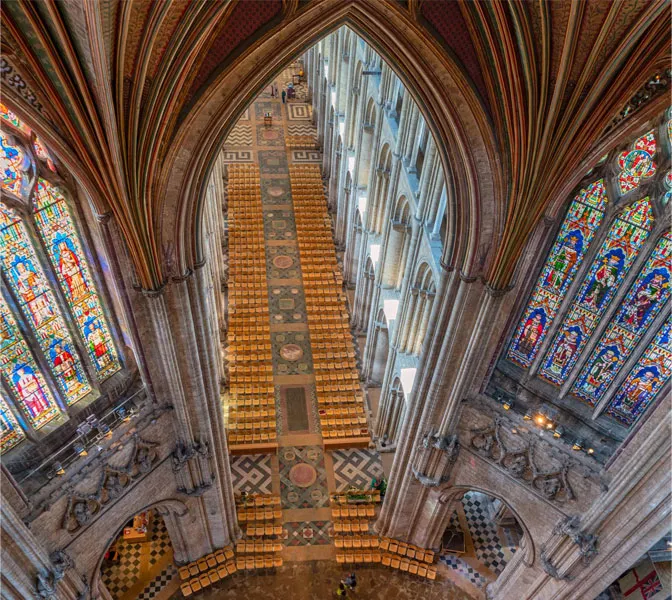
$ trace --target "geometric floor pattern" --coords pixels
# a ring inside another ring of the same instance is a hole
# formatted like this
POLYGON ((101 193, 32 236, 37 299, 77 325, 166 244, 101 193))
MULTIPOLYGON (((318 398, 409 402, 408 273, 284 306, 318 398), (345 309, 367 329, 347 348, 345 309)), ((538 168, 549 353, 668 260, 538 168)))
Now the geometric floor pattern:
POLYGON ((252 455, 231 456, 230 461, 233 484, 233 487, 236 492, 240 492, 244 491, 253 494, 268 494, 272 493, 272 479, 271 456, 264 454, 252 455))
POLYGON ((115 544, 119 555, 119 562, 104 562, 101 568, 101 579, 113 598, 120 598, 138 581, 142 573, 141 566, 143 562, 150 568, 158 563, 161 557, 173 549, 163 520, 158 514, 154 513, 151 525, 152 531, 150 541, 143 543, 129 543, 120 537, 115 544))
POLYGON ((334 473, 337 493, 343 491, 352 486, 358 489, 364 489, 369 488, 373 478, 378 479, 384 474, 382 465, 378 452, 364 449, 345 449, 332 452, 332 456, 334 468, 334 473))
MULTIPOLYGON (((478 560, 497 575, 503 571, 508 559, 503 551, 503 545, 497 533, 497 526, 492 522, 488 513, 486 502, 480 493, 474 492, 467 492, 462 501, 470 533, 478 560)), ((507 549, 515 551, 515 547, 507 549)))
POLYGON ((322 545, 328 545, 332 543, 329 533, 332 523, 329 521, 311 521, 307 522, 287 522, 282 525, 287 532, 287 536, 285 542, 285 546, 322 545))
POLYGON ((159 593, 162 589, 166 587, 171 580, 178 576, 178 572, 172 563, 167 565, 165 569, 147 585, 138 597, 138 600, 153 600, 159 593))
POLYGON ((225 146, 229 147, 234 146, 251 146, 253 141, 252 132, 252 128, 250 125, 236 124, 225 141, 225 146))
POLYGON ((278 449, 281 499, 282 507, 286 509, 293 508, 317 508, 328 506, 329 501, 323 452, 321 446, 311 446, 295 447, 289 446, 278 449), (298 486, 292 478, 292 469, 301 463, 303 472, 309 471, 311 466, 314 470, 314 479, 298 486))
POLYGON ((439 556, 439 561, 447 565, 448 567, 457 571, 464 577, 477 587, 480 588, 484 587, 489 581, 485 578, 468 564, 452 554, 447 554, 439 556))

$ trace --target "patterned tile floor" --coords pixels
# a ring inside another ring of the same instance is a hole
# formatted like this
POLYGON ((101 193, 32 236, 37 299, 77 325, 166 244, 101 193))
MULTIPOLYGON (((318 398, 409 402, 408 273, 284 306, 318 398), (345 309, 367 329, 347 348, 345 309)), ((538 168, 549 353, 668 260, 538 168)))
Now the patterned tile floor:
POLYGON ((367 488, 371 485, 372 479, 379 479, 383 474, 383 470, 379 454, 374 451, 359 449, 350 449, 348 450, 340 450, 332 452, 333 466, 337 492, 343 491, 352 486, 359 489, 367 488))
POLYGON ((272 493, 272 476, 271 455, 244 455, 242 456, 232 456, 230 462, 234 491, 239 492, 244 491, 250 493, 268 494, 272 493))
POLYGON ((305 545, 330 545, 332 542, 328 532, 333 524, 329 521, 311 521, 309 522, 286 522, 283 526, 287 532, 286 545, 290 547, 305 545))
POLYGON ((280 488, 283 508, 317 508, 329 505, 329 497, 323 451, 320 446, 308 446, 304 447, 286 447, 279 449, 278 456, 279 460, 280 488), (300 464, 307 465, 301 473, 300 484, 297 484, 297 469, 294 468, 300 464), (311 467, 314 472, 311 479, 311 467))
POLYGON ((517 547, 506 546, 507 553, 497 531, 497 526, 491 521, 487 507, 487 499, 481 494, 474 492, 468 492, 464 497, 462 502, 471 537, 473 542, 477 560, 497 575, 502 572, 511 556, 515 551, 517 547))
POLYGON ((124 598, 125 594, 141 580, 147 578, 153 573, 155 567, 163 558, 167 554, 172 552, 170 541, 163 519, 158 515, 154 513, 151 525, 152 531, 150 541, 142 543, 128 543, 123 538, 119 538, 115 545, 120 557, 118 562, 104 562, 101 571, 101 578, 111 595, 118 600, 124 598))
POLYGON ((152 600, 157 597, 161 590, 165 588, 172 580, 178 577, 178 572, 174 565, 171 563, 158 574, 144 589, 138 597, 138 600, 152 600))

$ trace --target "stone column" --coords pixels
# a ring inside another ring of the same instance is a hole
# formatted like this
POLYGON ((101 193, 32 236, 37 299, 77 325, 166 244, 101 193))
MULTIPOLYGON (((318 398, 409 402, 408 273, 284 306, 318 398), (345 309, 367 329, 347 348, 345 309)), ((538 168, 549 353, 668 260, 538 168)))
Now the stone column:
POLYGON ((403 162, 410 172, 415 172, 415 165, 411 161, 414 150, 417 145, 417 141, 416 137, 421 116, 418 108, 414 103, 410 109, 408 135, 404 144, 404 148, 402 152, 403 158, 403 162))
MULTIPOLYGON (((400 297, 401 298, 402 314, 400 319, 398 319, 396 330, 394 336, 394 343, 397 344, 402 352, 408 352, 407 343, 409 328, 412 322, 415 308, 415 300, 411 297, 410 292, 414 285, 415 272, 409 269, 402 281, 400 297)), ((412 218, 410 240, 408 246, 408 252, 407 265, 416 265, 422 228, 420 222, 412 218)))

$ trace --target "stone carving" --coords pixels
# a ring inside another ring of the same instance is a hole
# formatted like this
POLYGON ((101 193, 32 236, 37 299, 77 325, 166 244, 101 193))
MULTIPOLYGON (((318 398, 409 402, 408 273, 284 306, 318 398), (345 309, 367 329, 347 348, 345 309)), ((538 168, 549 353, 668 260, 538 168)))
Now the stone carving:
POLYGON ((66 571, 74 567, 74 562, 70 556, 63 550, 56 550, 50 554, 50 560, 53 566, 53 573, 55 581, 58 581, 64 577, 66 571))
POLYGON ((129 459, 126 464, 120 467, 105 466, 95 491, 90 494, 70 493, 65 513, 62 522, 62 527, 71 533, 91 523, 104 506, 122 496, 130 486, 133 480, 151 471, 158 459, 157 443, 140 439, 137 434, 133 436, 134 446, 129 459))
POLYGON ((544 571, 549 575, 554 578, 560 580, 572 580, 573 578, 568 575, 560 575, 557 569, 552 563, 547 555, 546 550, 542 549, 540 556, 540 562, 544 571))
POLYGON ((190 447, 182 443, 178 443, 172 454, 173 471, 176 472, 180 471, 187 463, 191 459, 197 454, 203 458, 211 458, 211 452, 209 444, 206 439, 205 441, 195 441, 190 447))
POLYGON ((47 600, 51 600, 56 598, 56 585, 57 581, 55 578, 53 573, 46 571, 48 572, 38 572, 37 575, 36 589, 33 593, 36 598, 47 600))
POLYGON ((436 487, 446 483, 449 479, 452 468, 457 459, 460 447, 457 435, 441 436, 436 432, 430 431, 423 436, 417 451, 412 471, 417 480, 425 487, 436 487))
POLYGON ((502 431, 505 423, 501 417, 496 417, 493 423, 485 427, 471 430, 470 446, 484 456, 505 468, 510 474, 535 490, 548 500, 563 502, 577 499, 568 481, 569 463, 568 459, 563 461, 559 469, 543 470, 543 465, 540 467, 535 460, 535 443, 527 443, 524 448, 509 448, 503 438, 502 431))
POLYGON ((554 527, 553 532, 556 535, 567 535, 573 542, 579 546, 579 551, 584 565, 588 565, 598 553, 598 536, 592 533, 588 533, 581 529, 581 517, 578 515, 568 516, 562 520, 554 527))

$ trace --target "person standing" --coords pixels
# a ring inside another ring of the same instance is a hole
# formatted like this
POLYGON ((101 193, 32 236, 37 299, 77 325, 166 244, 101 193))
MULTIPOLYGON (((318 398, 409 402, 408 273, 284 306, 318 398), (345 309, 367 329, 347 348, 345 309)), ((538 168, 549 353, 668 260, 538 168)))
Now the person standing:
POLYGON ((271 97, 274 98, 275 96, 275 88, 273 82, 270 87, 271 87, 271 97))
POLYGON ((274 87, 275 93, 275 97, 278 97, 279 95, 277 84, 276 83, 274 87))
MULTIPOLYGON (((343 582, 340 582, 336 592, 338 598, 346 598, 346 594, 347 595, 345 586, 343 582)), ((283 93, 284 95, 284 90, 283 93)))
POLYGON ((346 578, 342 583, 348 588, 352 591, 355 591, 357 584, 356 575, 353 571, 353 573, 349 574, 346 578))
POLYGON ((286 100, 286 92, 283 88, 281 95, 282 99, 282 103, 284 104, 286 100))

